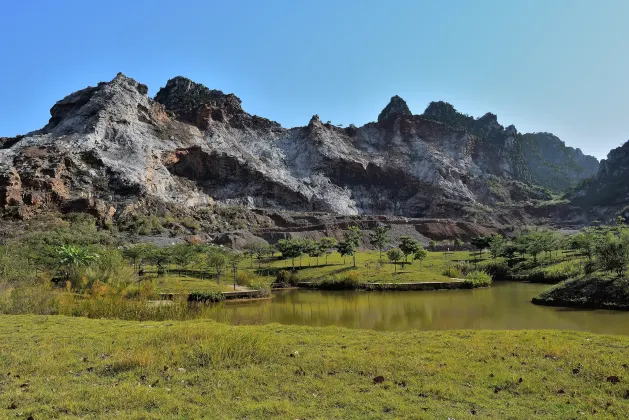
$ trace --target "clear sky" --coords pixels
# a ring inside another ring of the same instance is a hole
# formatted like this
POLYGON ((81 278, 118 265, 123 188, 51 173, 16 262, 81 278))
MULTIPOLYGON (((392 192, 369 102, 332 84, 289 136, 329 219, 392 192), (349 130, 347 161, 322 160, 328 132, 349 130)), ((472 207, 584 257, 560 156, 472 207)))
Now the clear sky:
POLYGON ((40 128, 47 122, 51 105, 73 91, 111 79, 120 71, 149 86, 151 96, 173 76, 184 75, 207 86, 240 96, 246 111, 275 120, 288 127, 306 124, 314 113, 335 123, 360 125, 374 120, 393 94, 405 98, 413 113, 421 113, 432 99, 449 101, 459 110, 477 117, 491 110, 503 125, 514 124, 521 132, 550 131, 571 145, 600 158, 629 139, 629 0, 487 0, 375 1, 369 0, 167 1, 97 0, 63 1, 3 1, 0 13, 0 136, 10 136, 40 128))

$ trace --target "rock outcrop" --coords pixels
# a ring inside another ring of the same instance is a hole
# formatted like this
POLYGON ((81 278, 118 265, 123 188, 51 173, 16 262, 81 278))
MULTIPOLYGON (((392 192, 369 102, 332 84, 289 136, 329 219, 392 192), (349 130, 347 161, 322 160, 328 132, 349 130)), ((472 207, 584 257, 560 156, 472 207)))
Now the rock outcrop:
MULTIPOLYGON (((517 224, 527 219, 520 204, 549 198, 547 191, 530 183, 536 178, 524 157, 522 137, 513 126, 503 128, 492 113, 476 119, 459 114, 447 103, 432 103, 423 115, 413 115, 404 101, 395 95, 379 115, 377 122, 343 128, 323 123, 315 114, 307 126, 287 129, 275 122, 244 112, 239 98, 180 77, 169 80, 153 100, 147 96, 148 87, 119 73, 112 81, 74 92, 53 106, 49 123, 42 129, 21 137, 0 139, 0 203, 1 207, 77 209, 110 216, 141 198, 187 206, 206 206, 214 201, 256 208, 310 212, 316 211, 343 215, 382 214, 411 217, 463 218, 486 224, 517 224)), ((578 167, 565 176, 581 177, 578 167)))
POLYGON ((477 119, 458 112, 451 104, 444 102, 431 102, 423 114, 426 117, 472 133, 479 139, 476 157, 483 169, 499 176, 506 176, 547 188, 557 193, 562 192, 577 185, 580 181, 592 177, 598 170, 598 162, 596 158, 584 155, 581 150, 566 146, 564 142, 550 133, 532 133, 522 134, 512 125, 505 128, 498 123, 496 114, 488 113, 477 119))
POLYGON ((599 169, 594 177, 585 181, 577 187, 571 196, 572 202, 579 205, 584 209, 592 213, 592 217, 603 221, 621 215, 629 219, 629 141, 621 146, 610 151, 606 159, 601 160, 599 169))

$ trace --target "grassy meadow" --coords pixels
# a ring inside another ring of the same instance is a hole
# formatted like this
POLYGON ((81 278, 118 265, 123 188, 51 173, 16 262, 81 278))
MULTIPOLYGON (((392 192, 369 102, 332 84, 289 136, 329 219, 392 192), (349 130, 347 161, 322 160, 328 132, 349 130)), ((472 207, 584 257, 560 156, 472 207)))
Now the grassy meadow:
POLYGON ((144 322, 30 315, 14 316, 0 315, 0 418, 118 418, 141 419, 186 418, 289 418, 293 419, 370 418, 626 418, 629 414, 629 390, 628 383, 629 337, 554 331, 377 332, 358 330, 271 325, 259 326, 230 326, 210 321, 186 321, 144 322))

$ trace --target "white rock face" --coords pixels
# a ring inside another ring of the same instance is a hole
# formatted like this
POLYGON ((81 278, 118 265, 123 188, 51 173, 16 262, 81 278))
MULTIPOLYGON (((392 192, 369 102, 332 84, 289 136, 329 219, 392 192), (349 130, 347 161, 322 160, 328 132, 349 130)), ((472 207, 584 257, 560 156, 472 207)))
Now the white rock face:
POLYGON ((375 123, 343 129, 322 123, 316 115, 307 126, 287 130, 274 122, 243 112, 238 97, 211 90, 181 77, 173 79, 152 99, 146 96, 147 87, 119 73, 112 81, 71 94, 51 108, 52 119, 46 127, 20 138, 3 140, 0 144, 0 201, 1 206, 26 206, 57 205, 84 199, 93 207, 95 199, 116 205, 147 197, 188 206, 206 205, 214 200, 251 206, 304 211, 326 211, 345 215, 366 214, 392 214, 416 217, 461 215, 464 207, 478 204, 491 205, 497 201, 487 187, 488 179, 503 179, 513 188, 513 171, 508 160, 495 162, 496 154, 479 152, 476 138, 469 133, 411 114, 402 98, 394 97, 375 123), (499 169, 500 173, 488 168, 487 161, 499 169))

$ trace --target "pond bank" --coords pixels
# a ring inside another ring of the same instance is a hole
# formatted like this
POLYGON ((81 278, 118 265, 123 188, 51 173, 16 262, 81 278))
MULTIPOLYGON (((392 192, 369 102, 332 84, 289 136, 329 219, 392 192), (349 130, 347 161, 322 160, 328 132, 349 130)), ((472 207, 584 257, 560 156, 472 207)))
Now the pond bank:
MULTIPOLYGON (((463 280, 454 279, 448 282, 444 281, 419 282, 409 283, 363 283, 358 285, 357 290, 392 291, 422 291, 445 290, 452 290, 469 288, 469 284, 463 280)), ((297 283, 297 287, 305 289, 326 290, 318 282, 305 281, 297 283)))
MULTIPOLYGON (((242 290, 238 291, 219 292, 224 298, 224 300, 254 300, 272 298, 269 296, 265 296, 266 292, 259 290, 242 290)), ((159 293, 160 300, 173 300, 179 296, 187 296, 190 301, 190 295, 186 293, 159 293)))
POLYGON ((530 301, 536 305, 550 306, 571 307, 585 309, 601 309, 620 310, 625 311, 629 310, 629 279, 624 278, 606 277, 602 273, 597 273, 592 275, 567 281, 543 292, 530 301))

